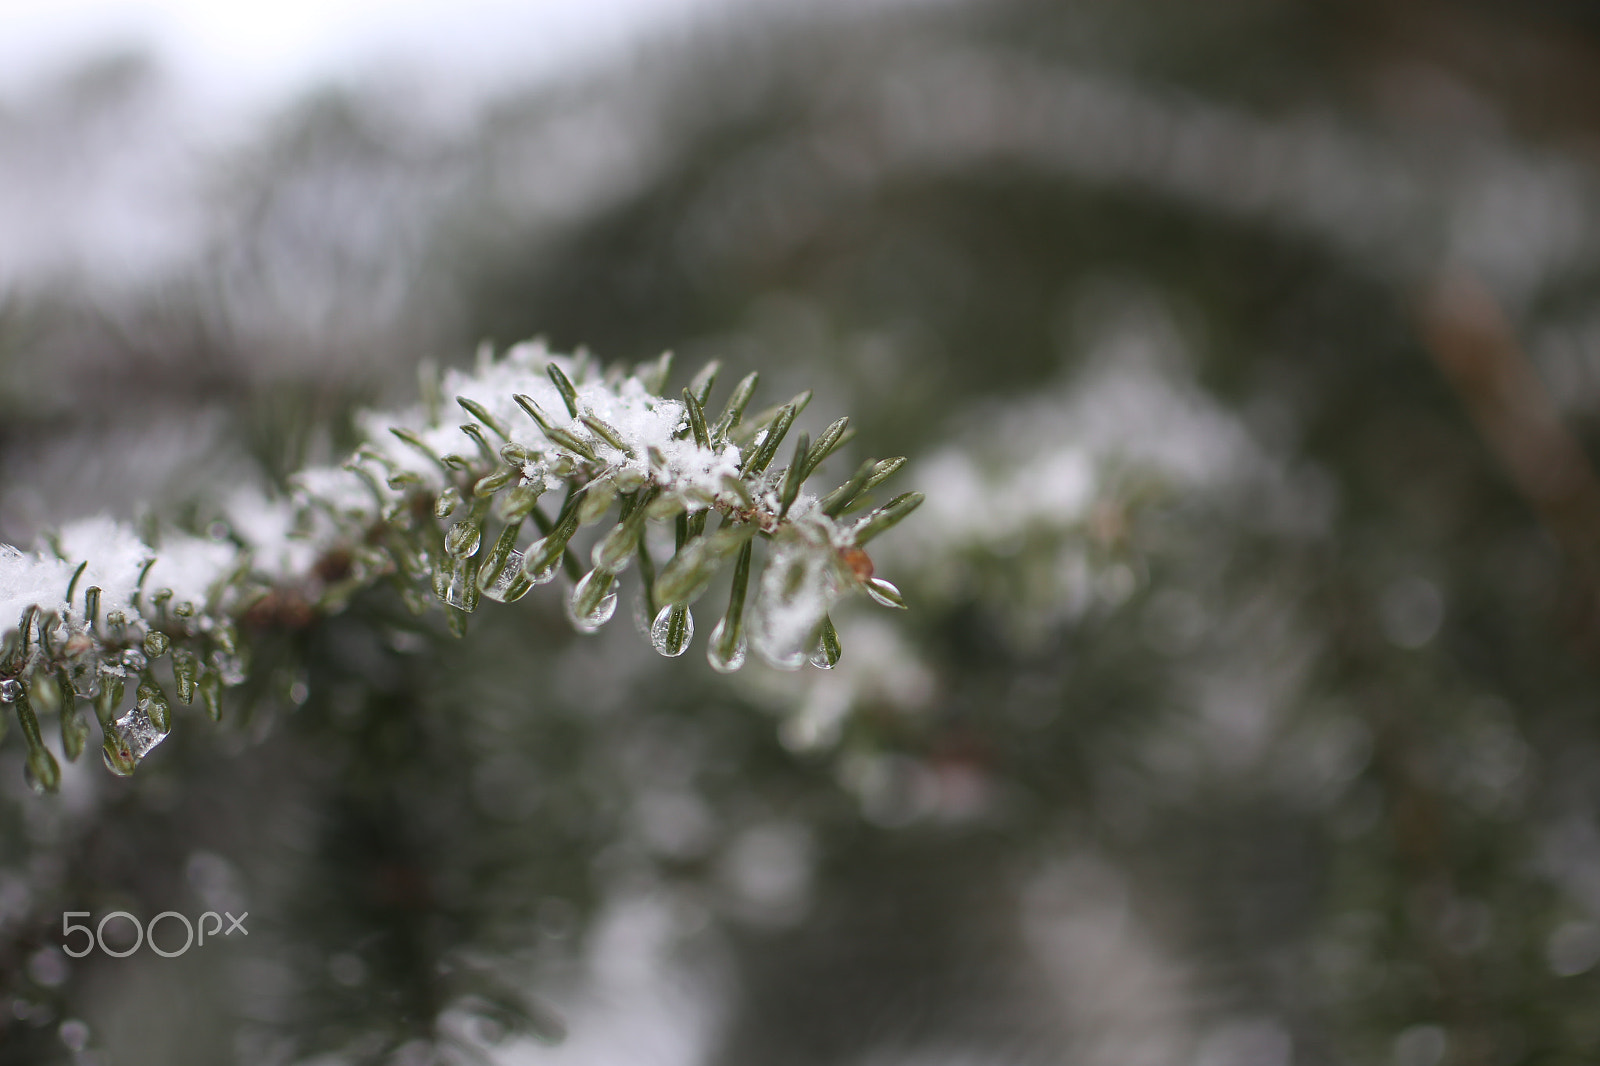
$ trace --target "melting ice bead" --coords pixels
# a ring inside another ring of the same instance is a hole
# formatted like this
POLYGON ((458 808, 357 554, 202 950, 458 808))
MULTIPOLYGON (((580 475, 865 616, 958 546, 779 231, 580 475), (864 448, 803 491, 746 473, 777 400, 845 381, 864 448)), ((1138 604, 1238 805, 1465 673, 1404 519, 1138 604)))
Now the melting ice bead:
POLYGON ((742 634, 736 634, 732 640, 728 639, 726 618, 718 622, 711 635, 707 650, 707 659, 712 668, 720 673, 732 673, 741 668, 746 659, 747 643, 742 634))
POLYGON ((503 566, 497 575, 481 589, 484 595, 497 602, 512 602, 519 598, 532 588, 533 584, 523 571, 523 553, 513 549, 508 555, 503 566))
POLYGON ((142 682, 138 687, 136 694, 136 704, 138 709, 146 713, 154 726, 164 734, 170 730, 170 704, 159 686, 150 682, 142 682))
POLYGON ((91 700, 96 698, 100 691, 100 682, 97 672, 84 670, 76 673, 72 680, 74 694, 79 698, 91 700))
POLYGON ((103 755, 106 767, 119 776, 128 776, 146 754, 165 739, 166 734, 160 731, 141 708, 135 707, 111 723, 111 728, 103 755))
POLYGON ((450 570, 443 601, 450 606, 466 612, 474 611, 477 605, 475 578, 469 566, 462 562, 458 562, 450 570))
POLYGON ((131 753, 113 737, 108 738, 102 752, 103 763, 110 772, 119 777, 131 776, 138 762, 132 758, 131 753))
POLYGON ((24 689, 20 682, 14 679, 6 679, 0 682, 0 702, 13 703, 23 694, 24 689))
POLYGON ((523 572, 531 583, 536 586, 547 583, 556 577, 562 561, 565 541, 560 542, 561 550, 557 550, 547 537, 534 542, 525 552, 522 564, 523 572))
POLYGON ((906 604, 902 595, 896 586, 884 579, 873 577, 864 582, 864 587, 868 596, 876 602, 884 606, 901 609, 906 609, 906 604))
POLYGON ((790 670, 800 668, 816 644, 818 631, 834 595, 833 579, 829 569, 830 550, 813 546, 796 537, 775 545, 761 578, 759 591, 750 620, 750 644, 772 666, 790 670))
POLYGON ((475 554, 481 542, 482 527, 479 523, 471 521, 462 521, 453 526, 446 534, 445 547, 447 553, 458 559, 465 559, 475 554))
POLYGON ((841 647, 837 633, 830 619, 825 616, 820 631, 818 644, 809 657, 810 664, 821 669, 831 670, 835 667, 841 655, 841 647))
POLYGON ((657 614, 651 625, 650 636, 652 644, 657 652, 668 657, 680 656, 686 651, 692 638, 694 630, 693 616, 687 606, 682 604, 663 607, 657 614))
POLYGON ((593 632, 610 620, 616 609, 618 598, 618 581, 614 573, 597 569, 589 572, 575 585, 567 601, 567 614, 573 626, 582 632, 593 632))

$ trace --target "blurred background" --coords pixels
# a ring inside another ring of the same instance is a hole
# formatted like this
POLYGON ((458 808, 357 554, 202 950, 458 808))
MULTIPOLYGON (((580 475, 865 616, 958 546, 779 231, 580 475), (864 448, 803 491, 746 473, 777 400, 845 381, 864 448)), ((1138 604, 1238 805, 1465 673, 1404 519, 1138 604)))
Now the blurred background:
POLYGON ((661 660, 623 618, 592 637, 571 633, 554 592, 478 613, 464 642, 377 592, 307 629, 259 634, 256 671, 219 726, 192 714, 128 781, 77 765, 57 798, 28 794, 15 739, 0 749, 0 1061, 34 1064, 545 1062, 554 1066, 1235 1066, 1579 1064, 1600 1058, 1600 612, 1600 9, 1578 0, 807 0, 636 0, 384 5, 352 1, 227 15, 218 7, 0 4, 0 539, 29 546, 47 528, 90 513, 175 515, 205 529, 223 492, 342 456, 358 408, 411 402, 420 360, 463 365, 478 344, 538 336, 618 362, 675 350, 682 378, 708 358, 762 373, 768 402, 811 386, 810 431, 847 412, 862 433, 823 475, 838 482, 866 455, 910 455, 895 484, 929 499, 874 552, 913 610, 840 612, 844 657, 834 672, 712 674, 701 652, 661 660), (174 958, 62 954, 61 912, 249 910, 249 933, 174 958))

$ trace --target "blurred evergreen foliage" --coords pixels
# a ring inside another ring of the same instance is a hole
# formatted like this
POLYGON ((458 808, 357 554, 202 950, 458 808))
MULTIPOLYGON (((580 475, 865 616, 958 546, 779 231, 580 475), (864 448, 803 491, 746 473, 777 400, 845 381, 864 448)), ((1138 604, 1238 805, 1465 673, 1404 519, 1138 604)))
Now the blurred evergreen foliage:
POLYGON ((429 1061, 514 1027, 569 1042, 548 1054, 513 1042, 505 1061, 844 1063, 1579 1064, 1600 1050, 1600 731, 1594 715, 1597 500, 1588 466, 1600 414, 1600 188, 1593 151, 1599 42, 1586 4, 1012 1, 754 21, 660 50, 592 81, 499 102, 467 130, 415 128, 379 95, 327 94, 280 118, 222 183, 213 244, 190 276, 111 297, 66 282, 14 293, 0 317, 4 530, 12 540, 92 506, 196 508, 220 479, 279 476, 349 444, 343 419, 357 402, 403 399, 416 360, 536 334, 619 361, 676 353, 762 373, 777 396, 821 381, 817 410, 858 414, 863 432, 831 477, 864 456, 906 451, 933 513, 892 563, 913 608, 890 633, 861 627, 835 674, 719 679, 695 656, 659 661, 630 633, 570 634, 551 601, 488 616, 469 642, 434 642, 381 594, 278 641, 231 721, 181 732, 131 780, 72 785, 60 802, 12 795, 0 810, 0 971, 12 1008, 0 1036, 5 1062, 68 1062, 59 1023, 81 1017, 103 1062, 429 1061), (232 893, 250 903, 251 939, 173 960, 60 957, 61 910, 195 911, 232 893))

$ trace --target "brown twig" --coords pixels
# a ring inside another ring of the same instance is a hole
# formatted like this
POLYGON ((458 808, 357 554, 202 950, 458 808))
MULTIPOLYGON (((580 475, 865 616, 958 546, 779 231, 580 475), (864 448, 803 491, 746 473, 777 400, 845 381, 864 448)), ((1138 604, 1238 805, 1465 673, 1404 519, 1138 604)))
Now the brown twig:
POLYGON ((1455 387, 1481 436, 1506 470, 1512 482, 1574 567, 1582 585, 1584 630, 1593 632, 1600 617, 1600 481, 1582 448, 1562 422, 1556 406, 1514 336, 1498 302, 1485 286, 1468 273, 1446 272, 1428 290, 1420 310, 1423 339, 1436 364, 1455 387))

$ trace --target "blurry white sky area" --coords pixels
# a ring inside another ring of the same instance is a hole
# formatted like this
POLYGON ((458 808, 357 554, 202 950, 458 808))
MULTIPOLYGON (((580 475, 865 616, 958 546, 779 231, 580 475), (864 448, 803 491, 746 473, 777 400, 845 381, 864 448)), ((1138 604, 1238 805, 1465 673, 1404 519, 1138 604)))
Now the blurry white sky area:
POLYGON ((118 288, 150 284, 191 262, 207 230, 205 181, 218 165, 261 134, 264 121, 316 89, 329 86, 378 87, 409 121, 435 131, 469 123, 485 100, 647 55, 653 42, 680 39, 751 15, 770 14, 786 18, 857 14, 910 0, 281 0, 268 4, 231 4, 213 0, 0 0, 0 296, 66 279, 78 285, 118 288), (136 82, 82 80, 93 61, 120 55, 149 56, 159 77, 136 82))
POLYGON ((561 72, 602 57, 646 34, 713 10, 752 5, 754 0, 281 0, 268 4, 231 4, 210 0, 0 0, 0 92, 11 97, 93 55, 119 48, 143 49, 154 55, 198 104, 228 110, 269 105, 312 84, 370 75, 389 66, 444 78, 466 93, 561 72))

